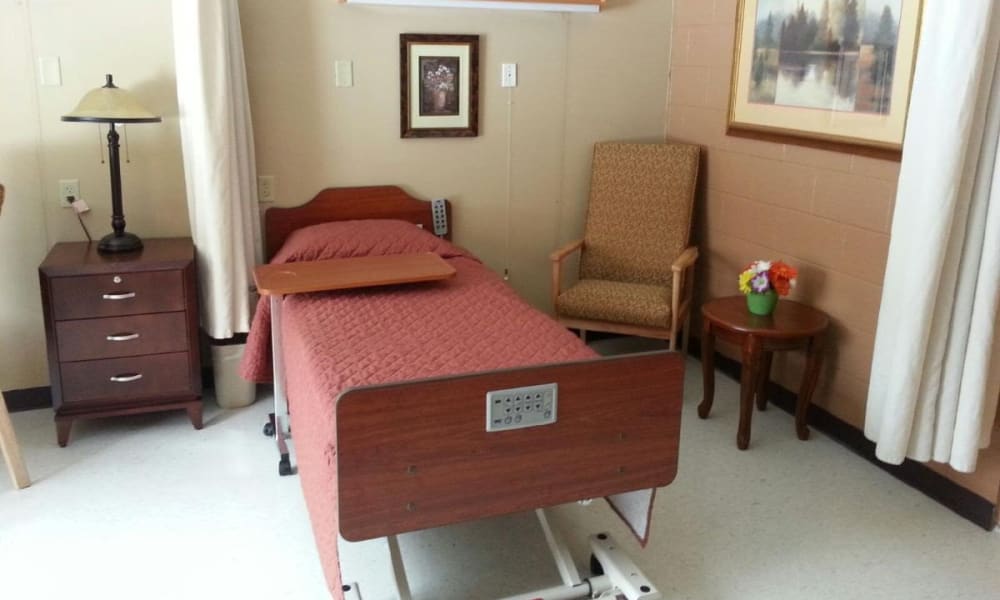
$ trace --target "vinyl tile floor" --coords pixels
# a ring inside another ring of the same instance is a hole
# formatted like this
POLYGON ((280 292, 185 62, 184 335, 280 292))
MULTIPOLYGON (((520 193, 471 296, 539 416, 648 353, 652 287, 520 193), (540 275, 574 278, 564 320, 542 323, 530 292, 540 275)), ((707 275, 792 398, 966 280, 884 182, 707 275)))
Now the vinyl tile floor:
MULTIPOLYGON (((317 600, 328 599, 297 477, 278 478, 273 445, 260 434, 270 403, 264 394, 251 408, 225 412, 207 399, 205 430, 194 431, 182 412, 77 423, 69 447, 58 449, 50 411, 33 411, 12 415, 35 484, 19 493, 0 475, 0 597, 5 600, 64 599, 268 599, 317 600)), ((587 535, 609 530, 668 599, 1000 599, 1000 533, 983 531, 815 432, 808 443, 795 439, 791 416, 775 408, 755 414, 750 451, 735 449, 738 384, 719 374, 712 418, 699 421, 695 409, 701 392, 699 363, 688 360, 678 478, 656 497, 651 544, 641 550, 603 501, 553 508, 550 518, 564 534, 582 570, 588 563, 587 535)), ((415 600, 484 600, 560 583, 534 516, 529 513, 399 536, 415 600)), ((392 599, 386 541, 342 543, 344 578, 359 582, 366 600, 392 599)), ((642 350, 642 343, 606 340, 603 351, 642 350)))

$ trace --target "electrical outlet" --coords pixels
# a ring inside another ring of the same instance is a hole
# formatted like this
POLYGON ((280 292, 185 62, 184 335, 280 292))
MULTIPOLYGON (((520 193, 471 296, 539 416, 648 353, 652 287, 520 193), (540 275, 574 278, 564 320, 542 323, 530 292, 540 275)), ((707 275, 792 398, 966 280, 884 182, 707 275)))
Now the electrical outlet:
POLYGON ((263 176, 258 176, 258 199, 260 203, 273 203, 275 200, 275 180, 274 176, 267 175, 263 176))
POLYGON ((71 207, 71 203, 67 198, 72 197, 76 199, 80 198, 79 179, 65 179, 63 180, 59 180, 58 195, 60 206, 66 208, 71 207))
POLYGON ((486 432, 493 432, 547 425, 557 422, 557 413, 558 387, 556 383, 490 391, 486 394, 486 432))

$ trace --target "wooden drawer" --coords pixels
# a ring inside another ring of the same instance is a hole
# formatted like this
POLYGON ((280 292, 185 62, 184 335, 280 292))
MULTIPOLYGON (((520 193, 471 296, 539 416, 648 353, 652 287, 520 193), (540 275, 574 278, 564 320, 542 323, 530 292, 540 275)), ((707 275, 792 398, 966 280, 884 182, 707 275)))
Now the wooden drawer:
POLYGON ((61 363, 62 389, 62 403, 69 404, 102 401, 116 402, 126 400, 200 393, 192 389, 189 356, 186 352, 66 363, 61 363))
POLYGON ((188 351, 186 312, 173 312, 95 319, 60 321, 56 323, 58 352, 60 361, 78 361, 188 351))
POLYGON ((183 311, 185 307, 182 272, 177 270, 115 274, 52 278, 50 282, 53 318, 57 320, 65 320, 177 311, 183 311))

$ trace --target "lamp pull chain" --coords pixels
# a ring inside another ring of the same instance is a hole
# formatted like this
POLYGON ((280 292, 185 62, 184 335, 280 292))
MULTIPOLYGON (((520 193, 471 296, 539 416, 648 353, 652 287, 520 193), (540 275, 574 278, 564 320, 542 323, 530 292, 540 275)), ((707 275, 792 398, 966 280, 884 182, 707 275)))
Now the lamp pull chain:
POLYGON ((130 163, 129 147, 128 134, 128 129, 126 125, 122 124, 121 126, 124 133, 125 149, 126 159, 125 163, 130 163))
POLYGON ((100 160, 100 164, 105 164, 104 151, 103 153, 104 147, 104 140, 101 128, 101 124, 99 123, 97 124, 98 130, 99 152, 100 160))

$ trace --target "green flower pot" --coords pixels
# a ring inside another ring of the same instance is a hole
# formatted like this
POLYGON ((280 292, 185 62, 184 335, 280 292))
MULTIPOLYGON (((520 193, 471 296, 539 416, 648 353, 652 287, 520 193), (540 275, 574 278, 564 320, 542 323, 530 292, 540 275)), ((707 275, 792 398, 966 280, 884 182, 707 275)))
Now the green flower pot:
POLYGON ((752 292, 746 295, 748 309, 752 314, 762 316, 770 316, 774 311, 778 301, 778 296, 775 290, 770 290, 764 293, 752 292))

